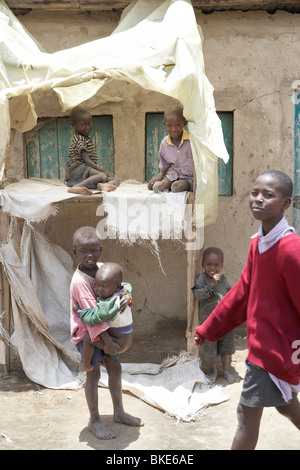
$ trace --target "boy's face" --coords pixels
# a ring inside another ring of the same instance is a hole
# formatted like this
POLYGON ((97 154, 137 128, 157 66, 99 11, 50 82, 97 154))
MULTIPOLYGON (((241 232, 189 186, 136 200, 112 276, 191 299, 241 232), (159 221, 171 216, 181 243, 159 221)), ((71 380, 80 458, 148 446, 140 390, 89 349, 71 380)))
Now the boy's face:
POLYGON ((290 206, 291 198, 284 196, 282 186, 280 179, 268 174, 258 177, 250 194, 249 205, 255 219, 262 221, 263 227, 269 231, 280 221, 283 216, 285 210, 290 206))
POLYGON ((106 274, 104 275, 102 274, 101 269, 99 269, 95 277, 94 289, 96 296, 101 298, 104 299, 111 297, 114 293, 115 292, 121 288, 121 284, 116 281, 112 278, 108 278, 106 274))
POLYGON ((184 119, 180 117, 175 114, 172 114, 167 116, 164 122, 167 131, 171 138, 175 140, 181 138, 182 133, 184 127, 186 123, 184 119))
POLYGON ((223 266, 222 260, 221 259, 219 255, 212 253, 204 257, 203 264, 204 271, 209 277, 213 278, 214 274, 219 274, 223 266))
POLYGON ((89 136, 89 135, 93 128, 92 117, 89 113, 85 113, 87 114, 80 114, 72 124, 76 131, 80 134, 84 136, 89 136))
POLYGON ((102 250, 101 241, 97 238, 92 239, 82 239, 77 241, 73 251, 78 258, 79 262, 86 268, 90 270, 97 268, 97 263, 100 257, 102 250))

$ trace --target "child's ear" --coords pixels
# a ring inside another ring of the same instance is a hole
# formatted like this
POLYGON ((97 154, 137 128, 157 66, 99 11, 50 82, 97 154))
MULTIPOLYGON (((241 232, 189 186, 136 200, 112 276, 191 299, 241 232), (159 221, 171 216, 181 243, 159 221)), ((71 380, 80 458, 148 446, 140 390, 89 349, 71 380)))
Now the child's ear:
POLYGON ((283 210, 285 210, 289 208, 291 204, 291 198, 287 197, 289 198, 285 198, 283 206, 283 210))
POLYGON ((73 247, 73 253, 77 258, 77 255, 75 247, 73 247))

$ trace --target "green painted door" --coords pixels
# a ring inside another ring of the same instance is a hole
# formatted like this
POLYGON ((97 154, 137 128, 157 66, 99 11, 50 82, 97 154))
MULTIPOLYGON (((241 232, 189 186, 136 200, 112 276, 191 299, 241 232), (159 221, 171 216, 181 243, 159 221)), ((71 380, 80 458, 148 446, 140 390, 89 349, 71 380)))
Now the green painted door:
MULTIPOLYGON (((29 178, 33 177, 49 179, 64 179, 65 175, 65 166, 68 156, 69 148, 74 129, 71 125, 69 118, 65 117, 63 118, 57 118, 45 123, 39 130, 26 133, 27 172, 29 178)), ((112 116, 93 116, 93 130, 90 136, 94 142, 99 158, 99 165, 114 173, 114 153, 112 116)))
MULTIPOLYGON (((146 115, 146 173, 145 177, 147 181, 159 173, 159 163, 158 154, 161 141, 166 134, 166 130, 163 124, 163 113, 150 113, 146 115)), ((218 113, 222 126, 225 144, 229 155, 229 161, 226 165, 220 158, 218 161, 218 181, 219 195, 224 196, 232 195, 232 181, 233 159, 233 113, 227 112, 222 113, 218 113)))

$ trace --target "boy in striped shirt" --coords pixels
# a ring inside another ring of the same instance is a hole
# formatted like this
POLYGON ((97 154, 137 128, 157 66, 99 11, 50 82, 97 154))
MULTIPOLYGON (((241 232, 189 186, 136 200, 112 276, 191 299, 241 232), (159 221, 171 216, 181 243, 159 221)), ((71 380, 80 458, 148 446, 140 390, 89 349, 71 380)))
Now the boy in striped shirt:
POLYGON ((68 159, 66 165, 66 175, 65 180, 68 187, 68 192, 82 194, 92 194, 91 189, 97 189, 103 191, 114 191, 120 183, 120 180, 114 175, 99 167, 98 156, 94 144, 89 135, 93 127, 92 117, 88 110, 79 105, 72 109, 70 117, 72 125, 76 131, 71 141, 68 159))

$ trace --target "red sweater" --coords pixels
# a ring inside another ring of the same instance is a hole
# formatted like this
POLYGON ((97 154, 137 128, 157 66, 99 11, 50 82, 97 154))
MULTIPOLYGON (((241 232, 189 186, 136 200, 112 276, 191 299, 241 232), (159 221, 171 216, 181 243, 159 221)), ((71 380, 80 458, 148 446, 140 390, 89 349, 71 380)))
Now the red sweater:
POLYGON ((219 303, 210 316, 202 325, 197 327, 195 336, 214 342, 220 339, 230 331, 247 321, 248 354, 247 359, 280 379, 294 385, 299 384, 300 376, 299 354, 297 354, 297 346, 293 342, 300 339, 300 238, 294 233, 282 238, 264 253, 260 254, 258 250, 258 237, 253 239, 250 246, 247 261, 240 278, 236 285, 231 289, 219 303))

